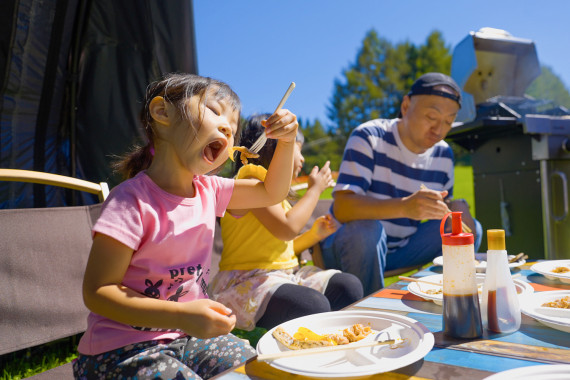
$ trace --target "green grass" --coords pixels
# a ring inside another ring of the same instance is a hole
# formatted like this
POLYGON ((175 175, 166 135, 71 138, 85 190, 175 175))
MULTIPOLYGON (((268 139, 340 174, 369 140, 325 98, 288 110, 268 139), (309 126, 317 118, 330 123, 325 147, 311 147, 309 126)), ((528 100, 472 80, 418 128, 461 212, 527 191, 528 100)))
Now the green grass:
MULTIPOLYGON (((49 344, 0 356, 0 368, 4 368, 0 374, 0 380, 16 380, 23 379, 69 362, 77 356, 77 348, 78 336, 73 337, 49 344)), ((455 166, 455 175, 454 198, 463 198, 469 203, 472 215, 475 216, 474 201, 473 176, 472 168, 464 166, 455 166)), ((254 348, 257 344, 258 340, 265 334, 266 330, 262 328, 257 328, 252 331, 248 331, 236 329, 232 332, 237 336, 243 339, 247 339, 254 348)), ((321 199, 332 199, 332 189, 327 189, 321 194, 321 199)), ((398 276, 385 278, 385 287, 398 281, 398 276)), ((415 271, 402 274, 406 276, 413 274, 415 271)), ((300 194, 304 194, 303 190, 300 194)))
POLYGON ((53 368, 70 362, 77 357, 77 345, 80 335, 74 336, 43 345, 0 356, 0 368, 2 368, 0 375, 0 380, 17 380, 26 378, 53 368))
POLYGON ((475 203, 474 194, 473 175, 473 171, 471 166, 456 166, 455 171, 454 198, 459 199, 461 198, 464 199, 468 202, 472 216, 475 217, 475 203))
MULTIPOLYGON (((328 188, 324 190, 319 199, 332 199, 332 188, 328 188)), ((302 190, 297 191, 298 195, 302 197, 306 192, 306 189, 302 189, 302 190)))

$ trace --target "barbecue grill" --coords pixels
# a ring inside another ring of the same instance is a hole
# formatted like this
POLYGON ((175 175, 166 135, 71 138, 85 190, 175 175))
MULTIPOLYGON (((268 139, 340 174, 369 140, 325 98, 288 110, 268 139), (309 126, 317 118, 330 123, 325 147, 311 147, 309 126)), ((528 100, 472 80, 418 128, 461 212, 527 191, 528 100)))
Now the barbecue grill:
MULTIPOLYGON (((462 89, 463 106, 447 139, 470 151, 474 178, 475 212, 484 229, 501 228, 505 230, 507 249, 512 253, 524 252, 534 259, 570 259, 570 229, 568 179, 570 175, 570 111, 546 99, 534 99, 523 93, 541 72, 535 46, 531 40, 516 38, 501 30, 484 28, 476 32, 472 32, 456 46, 453 52, 451 75, 462 89)), ((486 251, 487 243, 484 235, 481 251, 486 251)))

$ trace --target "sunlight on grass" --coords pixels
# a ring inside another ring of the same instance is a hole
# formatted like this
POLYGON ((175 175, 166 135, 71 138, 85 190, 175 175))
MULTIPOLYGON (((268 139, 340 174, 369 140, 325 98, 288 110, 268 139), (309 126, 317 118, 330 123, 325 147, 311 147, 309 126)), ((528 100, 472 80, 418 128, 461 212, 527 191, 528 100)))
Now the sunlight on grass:
POLYGON ((468 202, 471 214, 475 218, 475 205, 474 192, 473 175, 473 171, 471 166, 455 166, 455 171, 454 198, 458 199, 460 198, 464 199, 468 202))

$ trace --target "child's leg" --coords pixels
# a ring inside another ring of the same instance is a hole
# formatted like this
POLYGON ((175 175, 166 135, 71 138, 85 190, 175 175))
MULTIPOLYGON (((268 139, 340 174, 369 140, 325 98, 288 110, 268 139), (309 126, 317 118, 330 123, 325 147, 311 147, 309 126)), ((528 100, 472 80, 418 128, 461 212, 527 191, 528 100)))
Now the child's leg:
POLYGON ((261 318, 257 321, 256 326, 270 329, 282 323, 295 318, 316 313, 331 311, 330 304, 327 298, 321 293, 311 288, 304 286, 289 284, 283 284, 274 292, 269 301, 265 312, 261 318))
POLYGON ((328 284, 324 293, 331 305, 331 310, 335 311, 343 308, 363 298, 363 287, 359 278, 349 273, 340 272, 335 274, 329 279, 328 284))
POLYGON ((184 355, 183 360, 189 368, 202 378, 206 379, 214 376, 234 366, 244 362, 248 359, 256 355, 255 349, 243 341, 232 334, 228 334, 213 338, 205 339, 190 338, 184 350, 184 355))
POLYGON ((149 341, 131 345, 97 355, 90 356, 80 355, 73 365, 75 379, 119 379, 123 378, 152 379, 158 378, 173 379, 202 379, 181 360, 189 338, 185 337, 172 341, 149 341))

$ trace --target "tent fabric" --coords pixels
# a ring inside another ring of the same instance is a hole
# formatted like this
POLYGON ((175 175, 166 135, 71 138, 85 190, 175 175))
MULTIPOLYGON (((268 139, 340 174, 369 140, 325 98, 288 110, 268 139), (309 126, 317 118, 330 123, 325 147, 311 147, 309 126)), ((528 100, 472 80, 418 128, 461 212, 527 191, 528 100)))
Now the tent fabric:
MULTIPOLYGON (((42 171, 71 176, 95 182, 107 182, 112 186, 121 180, 112 174, 110 164, 113 158, 126 152, 138 140, 143 142, 144 136, 138 126, 138 112, 148 83, 171 71, 197 73, 192 0, 162 1, 140 0, 3 0, 0 10, 0 54, 0 167, 42 171)), ((41 185, 12 182, 0 182, 0 208, 18 208, 92 204, 98 202, 97 198, 88 194, 41 185)))

